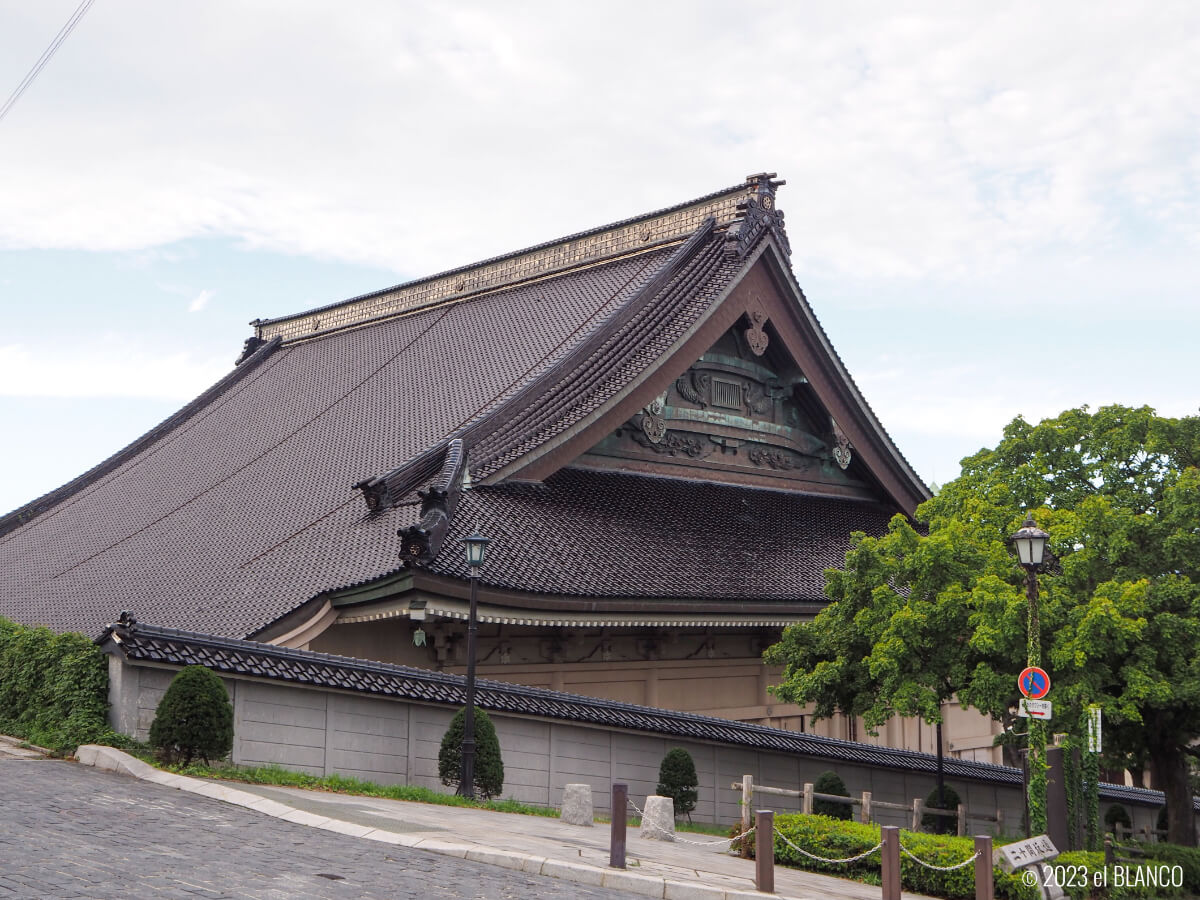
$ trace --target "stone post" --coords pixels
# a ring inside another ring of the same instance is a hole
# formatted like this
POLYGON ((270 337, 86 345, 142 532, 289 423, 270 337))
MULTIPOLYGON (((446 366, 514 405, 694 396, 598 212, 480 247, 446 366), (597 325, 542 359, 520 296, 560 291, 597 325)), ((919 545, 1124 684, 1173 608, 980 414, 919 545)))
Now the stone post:
POLYGON ((578 826, 591 827, 594 819, 592 796, 590 785, 586 784, 573 783, 565 785, 560 817, 564 823, 578 826))

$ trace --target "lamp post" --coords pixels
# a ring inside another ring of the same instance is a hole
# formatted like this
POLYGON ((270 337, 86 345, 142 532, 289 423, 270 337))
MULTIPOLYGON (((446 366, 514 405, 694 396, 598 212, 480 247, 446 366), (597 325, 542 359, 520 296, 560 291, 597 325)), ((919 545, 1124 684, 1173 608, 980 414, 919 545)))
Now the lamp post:
POLYGON ((476 648, 477 630, 477 598, 479 573, 485 558, 489 538, 475 532, 464 539, 470 575, 470 601, 468 622, 466 700, 461 758, 462 764, 459 794, 469 799, 474 799, 475 744, 474 733, 476 648))
MULTIPOLYGON (((1041 666, 1039 595, 1037 571, 1042 564, 1049 534, 1037 527, 1032 515, 1027 515, 1021 527, 1011 538, 1017 550, 1019 562, 1026 570, 1026 590, 1028 606, 1027 666, 1041 666)), ((1045 723, 1032 718, 1029 723, 1029 751, 1028 755, 1030 824, 1031 831, 1036 834, 1046 833, 1046 806, 1047 784, 1045 756, 1045 723)))

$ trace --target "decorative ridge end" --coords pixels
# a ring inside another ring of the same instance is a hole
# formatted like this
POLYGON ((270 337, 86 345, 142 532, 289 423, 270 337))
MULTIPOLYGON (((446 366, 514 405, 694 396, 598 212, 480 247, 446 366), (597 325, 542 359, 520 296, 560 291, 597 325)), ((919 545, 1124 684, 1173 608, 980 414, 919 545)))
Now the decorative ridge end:
POLYGON ((421 517, 419 523, 398 530, 397 534, 401 539, 400 557, 406 568, 430 561, 440 552, 441 546, 456 511, 466 469, 466 462, 463 440, 454 439, 447 442, 440 472, 426 490, 417 492, 421 502, 421 517))
POLYGON ((786 180, 776 180, 776 173, 760 173, 746 177, 747 196, 737 207, 739 218, 727 231, 727 252, 732 256, 745 257, 765 231, 772 231, 786 253, 790 256, 790 245, 784 226, 784 213, 777 208, 775 197, 777 188, 786 184, 786 180))
POLYGON ((268 342, 256 334, 246 339, 241 353, 233 365, 239 366, 248 359, 261 347, 268 342))

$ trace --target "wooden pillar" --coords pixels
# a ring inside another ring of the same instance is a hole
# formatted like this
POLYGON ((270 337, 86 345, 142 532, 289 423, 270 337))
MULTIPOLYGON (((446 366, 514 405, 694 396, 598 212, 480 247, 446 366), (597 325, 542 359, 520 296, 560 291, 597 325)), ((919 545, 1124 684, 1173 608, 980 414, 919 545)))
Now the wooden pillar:
POLYGON ((610 867, 622 869, 626 869, 626 842, 628 785, 623 783, 613 783, 612 788, 612 814, 610 830, 610 867))
POLYGON ((748 774, 743 776, 742 785, 742 802, 741 829, 743 833, 748 832, 751 826, 753 795, 753 776, 748 774))
POLYGON ((756 890, 765 893, 774 893, 774 843, 773 810, 758 810, 756 814, 756 833, 755 837, 756 857, 756 890))
POLYGON ((994 890, 992 848, 992 838, 988 836, 975 836, 974 845, 977 855, 974 865, 975 883, 976 887, 975 896, 976 900, 994 900, 994 890))
POLYGON ((882 864, 881 878, 882 886, 882 900, 901 900, 900 855, 900 830, 898 826, 882 826, 881 831, 882 846, 881 850, 882 864))

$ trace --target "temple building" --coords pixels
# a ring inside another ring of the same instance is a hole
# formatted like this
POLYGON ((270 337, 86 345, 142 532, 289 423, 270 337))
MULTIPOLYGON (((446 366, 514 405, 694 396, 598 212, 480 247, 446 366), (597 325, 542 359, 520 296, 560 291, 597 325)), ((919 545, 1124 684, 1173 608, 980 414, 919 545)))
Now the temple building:
MULTIPOLYGON (((86 474, 0 519, 0 613, 21 622, 98 635, 123 611, 156 626, 451 672, 464 671, 470 579, 462 539, 475 531, 491 539, 479 582, 480 677, 931 752, 932 728, 896 720, 874 738, 848 720, 812 722, 803 709, 776 701, 766 689, 778 675, 760 657, 788 624, 810 618, 825 604, 823 570, 841 565, 853 531, 880 534, 895 513, 909 515, 930 494, 872 412, 822 330, 795 278, 773 175, 763 174, 694 201, 318 309, 252 323, 254 332, 232 372, 162 424, 86 474)), ((991 721, 955 707, 946 709, 949 755, 999 763, 991 721)))

